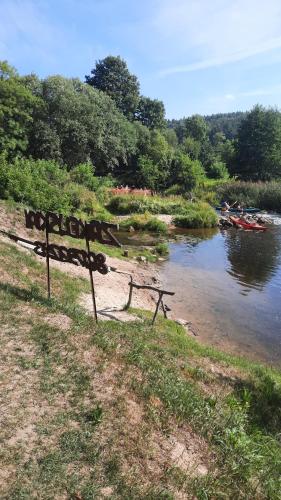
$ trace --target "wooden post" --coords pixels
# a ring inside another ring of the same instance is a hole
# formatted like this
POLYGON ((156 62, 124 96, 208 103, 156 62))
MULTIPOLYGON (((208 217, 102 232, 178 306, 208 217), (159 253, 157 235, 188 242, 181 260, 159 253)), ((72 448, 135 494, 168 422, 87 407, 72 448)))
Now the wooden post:
POLYGON ((163 294, 163 292, 159 292, 159 298, 157 303, 155 312, 153 317, 152 324, 153 325, 154 323, 158 312, 159 306, 162 300, 163 294))
POLYGON ((124 310, 130 309, 129 308, 131 305, 132 299, 133 285, 132 280, 132 276, 131 279, 129 283, 129 288, 130 286, 128 301, 124 308, 124 310))
POLYGON ((92 297, 94 314, 96 322, 98 322, 97 312, 95 294, 93 276, 93 272, 91 268, 90 253, 90 247, 88 237, 86 234, 86 246, 88 254, 89 267, 89 271, 91 287, 92 297))
POLYGON ((161 305, 165 319, 167 319, 167 314, 165 306, 163 302, 163 300, 161 300, 161 305))
POLYGON ((47 291, 48 299, 52 298, 51 297, 50 284, 50 272, 49 253, 49 215, 47 212, 46 217, 46 257, 47 275, 47 291))

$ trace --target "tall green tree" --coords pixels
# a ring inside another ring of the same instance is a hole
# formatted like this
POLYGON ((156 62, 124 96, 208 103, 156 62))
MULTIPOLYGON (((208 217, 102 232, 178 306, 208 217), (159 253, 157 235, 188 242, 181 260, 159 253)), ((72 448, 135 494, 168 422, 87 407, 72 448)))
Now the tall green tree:
POLYGON ((148 97, 141 96, 136 114, 136 119, 140 121, 144 125, 151 129, 162 129, 165 124, 165 108, 163 102, 159 100, 155 99, 151 99, 148 97))
POLYGON ((185 131, 184 133, 185 137, 191 137, 195 140, 201 143, 202 143, 206 140, 208 132, 208 126, 206 122, 202 116, 198 115, 194 115, 190 117, 185 119, 184 122, 185 131))
MULTIPOLYGON (((100 92, 77 79, 69 79, 58 76, 53 76, 41 81, 41 89, 40 94, 43 105, 34 112, 33 123, 29 137, 29 144, 28 153, 39 159, 53 159, 60 160, 71 168, 76 164, 90 160, 93 164, 97 165, 97 174, 102 175, 114 171, 118 172, 119 168, 128 164, 131 155, 135 153, 137 140, 135 128, 116 107, 112 99, 104 93, 100 92)), ((34 79, 28 79, 25 84, 37 94, 40 88, 34 79)))
POLYGON ((193 160, 187 155, 179 151, 174 157, 172 164, 171 171, 172 180, 173 184, 178 184, 181 188, 183 192, 191 191, 203 180, 205 176, 205 172, 201 164, 198 160, 193 160))
POLYGON ((26 151, 28 144, 28 136, 30 127, 32 123, 32 114, 34 106, 36 106, 36 99, 30 90, 23 85, 15 69, 8 65, 5 60, 0 63, 0 151, 6 151, 10 159, 26 151))
POLYGON ((139 93, 139 83, 137 77, 129 72, 126 62, 119 56, 109 56, 104 59, 97 61, 95 66, 91 71, 91 75, 86 75, 86 83, 105 93, 112 98, 118 108, 128 119, 133 120, 135 114, 137 110, 140 98, 139 93))
POLYGON ((236 148, 236 161, 233 172, 243 179, 268 181, 267 180, 281 177, 281 113, 274 109, 266 109, 261 106, 255 106, 242 122, 238 132, 238 138, 236 148))

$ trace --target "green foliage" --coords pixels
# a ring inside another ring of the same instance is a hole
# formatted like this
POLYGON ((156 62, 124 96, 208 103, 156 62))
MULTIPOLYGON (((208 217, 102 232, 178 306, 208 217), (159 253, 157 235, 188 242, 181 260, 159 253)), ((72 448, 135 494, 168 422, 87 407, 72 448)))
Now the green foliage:
POLYGON ((74 213, 85 217, 90 216, 100 219, 110 219, 110 215, 101 205, 98 201, 94 193, 90 191, 84 186, 71 182, 71 177, 65 168, 63 168, 54 161, 25 159, 16 159, 13 164, 9 163, 4 154, 0 158, 0 194, 1 198, 11 198, 18 202, 28 205, 35 209, 58 211, 65 214, 74 213))
POLYGON ((201 143, 206 139, 208 131, 208 126, 205 120, 202 116, 198 115, 194 115, 190 117, 185 119, 184 122, 185 131, 184 134, 185 137, 190 137, 197 141, 201 143))
POLYGON ((230 182, 222 184, 217 187, 218 200, 227 199, 233 203, 237 200, 244 206, 253 206, 261 209, 274 210, 280 212, 281 208, 281 181, 274 181, 262 183, 262 182, 257 183, 251 182, 235 181, 237 182, 230 182))
POLYGON ((169 254, 169 247, 167 243, 165 242, 160 242, 162 243, 158 243, 155 247, 156 252, 161 256, 165 256, 169 254))
POLYGON ((155 217, 152 216, 148 213, 140 215, 135 215, 125 220, 121 221, 120 227, 124 229, 128 229, 132 227, 136 230, 150 231, 151 232, 166 234, 167 232, 167 225, 155 217))
POLYGON ((21 154, 27 149, 28 143, 28 132, 32 122, 32 113, 36 103, 36 99, 32 94, 21 82, 15 70, 8 65, 6 61, 0 62, 0 152, 7 151, 10 158, 14 158, 16 155, 21 154))
POLYGON ((138 196, 128 195, 120 196, 113 196, 107 205, 107 209, 114 214, 124 215, 134 213, 142 213, 149 212, 153 214, 175 214, 184 213, 186 204, 187 203, 182 197, 167 197, 151 196, 153 197, 145 196, 138 196))
MULTIPOLYGON (((96 90, 76 79, 69 79, 58 76, 53 76, 41 81, 39 87, 31 85, 36 95, 40 92, 43 105, 34 113, 32 126, 30 132, 28 153, 39 159, 58 159, 70 167, 90 161, 97 166, 97 172, 104 175, 116 169, 121 165, 126 165, 130 157, 136 150, 136 134, 134 126, 117 110, 113 101, 104 93, 96 90)), ((30 87, 30 82, 26 81, 25 84, 30 87)))
POLYGON ((90 190, 95 190, 96 186, 96 179, 94 176, 94 167, 89 163, 85 163, 83 164, 79 164, 73 168, 70 172, 70 177, 72 181, 78 184, 81 184, 90 190))
POLYGON ((201 146, 200 142, 191 137, 185 137, 181 146, 181 150, 186 154, 193 160, 198 160, 200 155, 201 146))
POLYGON ((182 153, 178 153, 174 158, 172 167, 173 177, 174 182, 182 187, 182 192, 191 191, 203 180, 205 176, 205 172, 200 162, 196 160, 192 160, 186 155, 182 153))
POLYGON ((104 92, 113 99, 119 109, 127 118, 132 119, 139 103, 139 83, 136 76, 131 74, 128 69, 125 61, 119 57, 109 56, 104 59, 97 61, 95 68, 91 70, 91 76, 86 76, 86 83, 104 92))
POLYGON ((142 187, 150 189, 154 191, 160 185, 163 172, 163 170, 158 167, 148 156, 139 156, 137 163, 137 175, 138 185, 142 186, 142 187))
POLYGON ((186 205, 185 213, 183 215, 177 216, 173 219, 173 223, 178 227, 187 228, 208 228, 213 227, 217 225, 217 216, 214 210, 206 203, 202 202, 198 202, 194 203, 191 202, 186 205))
POLYGON ((136 113, 136 119, 140 121, 142 124, 150 129, 158 128, 159 129, 164 127, 165 121, 165 110, 163 102, 156 99, 151 99, 148 97, 141 96, 138 106, 138 109, 136 113))
POLYGON ((225 163, 216 161, 218 162, 214 162, 208 169, 208 176, 215 179, 227 179, 229 176, 229 174, 226 166, 225 163))
POLYGON ((208 116, 204 117, 209 127, 209 134, 212 144, 217 133, 222 133, 227 140, 234 140, 237 136, 238 130, 240 126, 242 121, 246 116, 247 113, 243 112, 235 112, 231 113, 225 113, 215 114, 208 116))
POLYGON ((277 110, 271 109, 266 109, 261 106, 255 106, 242 122, 238 132, 236 165, 233 166, 233 173, 238 175, 242 180, 258 180, 267 181, 281 177, 281 115, 277 110))

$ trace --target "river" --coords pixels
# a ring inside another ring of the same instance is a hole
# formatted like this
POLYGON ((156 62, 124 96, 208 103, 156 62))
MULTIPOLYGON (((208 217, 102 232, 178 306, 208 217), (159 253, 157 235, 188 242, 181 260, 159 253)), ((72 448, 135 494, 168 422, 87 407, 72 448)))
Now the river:
POLYGON ((266 233, 233 229, 223 230, 190 230, 177 241, 170 242, 170 258, 159 265, 160 278, 165 288, 176 292, 175 296, 165 301, 172 309, 173 316, 179 317, 192 323, 192 329, 198 334, 198 338, 209 344, 237 354, 246 354, 252 358, 261 360, 274 365, 281 366, 281 220, 277 217, 266 233))

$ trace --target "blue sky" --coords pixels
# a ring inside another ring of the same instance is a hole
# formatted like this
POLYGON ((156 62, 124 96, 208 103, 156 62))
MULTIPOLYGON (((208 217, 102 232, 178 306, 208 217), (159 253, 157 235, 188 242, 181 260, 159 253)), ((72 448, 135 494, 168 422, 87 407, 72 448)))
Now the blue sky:
POLYGON ((77 76, 84 79, 97 60, 109 55, 121 55, 127 62, 130 71, 138 76, 141 86, 141 92, 145 95, 163 100, 168 118, 178 118, 196 113, 207 114, 250 109, 256 103, 281 107, 281 0, 79 0, 0 0, 0 59, 6 59, 23 74, 34 72, 42 77, 58 73, 68 76, 77 76))

